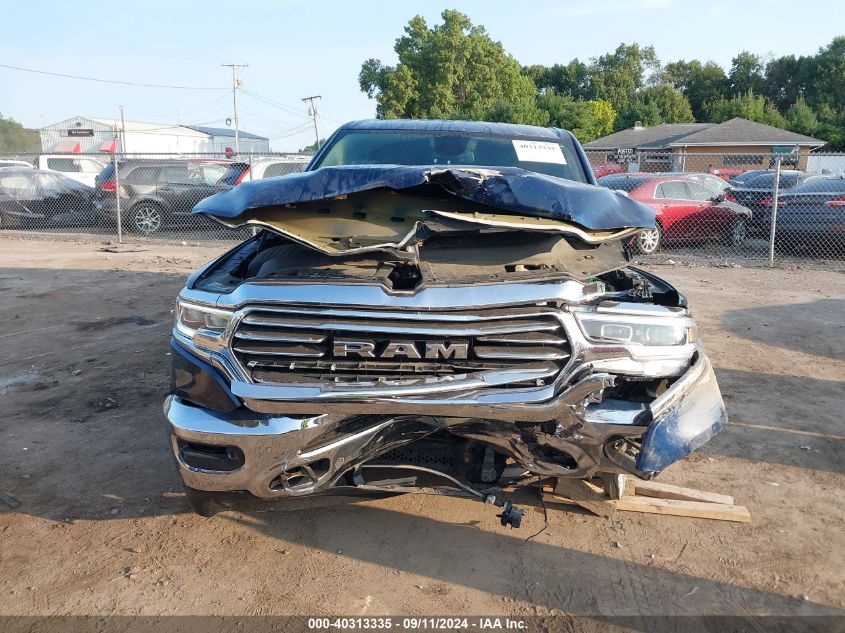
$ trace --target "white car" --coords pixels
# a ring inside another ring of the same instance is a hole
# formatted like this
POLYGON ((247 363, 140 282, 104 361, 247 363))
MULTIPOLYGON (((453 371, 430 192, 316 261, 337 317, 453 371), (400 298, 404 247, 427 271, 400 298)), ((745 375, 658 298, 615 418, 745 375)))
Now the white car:
POLYGON ((97 158, 86 156, 65 155, 39 155, 36 159, 35 167, 43 170, 59 172, 65 176, 90 187, 95 187, 95 177, 102 171, 107 163, 97 158))
POLYGON ((5 168, 18 168, 23 167, 27 168, 31 168, 34 166, 30 163, 22 160, 10 159, 0 159, 0 169, 5 168))
POLYGON ((303 171, 310 159, 311 155, 291 155, 287 156, 265 157, 253 158, 251 166, 245 161, 240 161, 232 164, 220 180, 220 184, 228 186, 234 186, 243 182, 275 177, 303 171))

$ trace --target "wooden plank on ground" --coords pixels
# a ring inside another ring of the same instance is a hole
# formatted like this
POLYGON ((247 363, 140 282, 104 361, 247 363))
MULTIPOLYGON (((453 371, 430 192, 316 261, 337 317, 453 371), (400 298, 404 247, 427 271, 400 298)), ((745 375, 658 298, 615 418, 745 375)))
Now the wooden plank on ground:
MULTIPOLYGON (((554 486, 544 484, 543 491, 547 502, 579 506, 602 516, 607 516, 616 510, 648 513, 739 522, 751 522, 750 513, 746 507, 723 503, 633 495, 617 500, 611 500, 605 496, 602 489, 591 482, 582 480, 562 480, 554 486)), ((726 494, 716 496, 731 499, 726 494)))
POLYGON ((616 508, 620 510, 677 516, 712 519, 739 522, 751 522, 750 512, 743 506, 729 505, 706 502, 656 498, 634 496, 632 497, 625 497, 615 502, 616 508))
POLYGON ((728 495, 702 491, 654 481, 648 481, 636 480, 634 483, 635 494, 642 496, 669 499, 706 502, 727 505, 734 505, 734 498, 728 495))

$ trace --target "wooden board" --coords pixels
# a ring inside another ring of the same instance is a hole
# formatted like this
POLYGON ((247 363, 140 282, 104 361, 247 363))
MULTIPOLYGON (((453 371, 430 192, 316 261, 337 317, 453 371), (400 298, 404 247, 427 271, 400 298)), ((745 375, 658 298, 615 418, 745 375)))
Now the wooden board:
POLYGON ((623 498, 615 502, 617 510, 623 510, 659 514, 740 522, 751 522, 750 512, 743 506, 721 504, 705 502, 633 496, 623 498))
POLYGON ((696 501, 714 503, 726 505, 734 505, 734 499, 730 496, 688 488, 652 481, 634 480, 634 493, 640 496, 691 501, 696 501))
POLYGON ((751 522, 750 512, 743 506, 734 505, 732 497, 664 484, 653 485, 657 482, 635 482, 634 488, 638 493, 640 483, 646 483, 646 490, 651 496, 637 494, 624 496, 618 500, 613 500, 606 496, 602 488, 590 481, 560 478, 554 487, 547 485, 543 486, 544 498, 549 502, 580 506, 600 516, 609 516, 617 511, 629 511, 676 516, 680 516, 738 522, 751 522), (668 494, 696 498, 665 498, 668 494), (730 503, 715 502, 720 501, 730 501, 730 503))

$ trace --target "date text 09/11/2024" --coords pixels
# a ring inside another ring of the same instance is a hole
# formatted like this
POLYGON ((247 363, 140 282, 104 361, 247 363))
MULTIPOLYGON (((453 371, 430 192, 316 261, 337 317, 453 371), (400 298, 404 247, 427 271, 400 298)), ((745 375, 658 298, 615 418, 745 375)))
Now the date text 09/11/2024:
POLYGON ((405 617, 400 620, 389 617, 340 617, 336 618, 308 618, 308 629, 314 631, 370 629, 368 630, 389 630, 394 629, 407 631, 420 630, 525 630, 528 626, 524 620, 505 617, 480 617, 476 618, 456 617, 405 617))

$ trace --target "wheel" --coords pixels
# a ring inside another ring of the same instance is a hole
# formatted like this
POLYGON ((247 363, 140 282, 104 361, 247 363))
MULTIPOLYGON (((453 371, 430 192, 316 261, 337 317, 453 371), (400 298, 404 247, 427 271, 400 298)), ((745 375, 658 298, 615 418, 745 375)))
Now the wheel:
POLYGON ((640 231, 637 235, 634 241, 634 245, 639 252, 643 254, 650 254, 654 253, 660 248, 662 240, 662 230, 658 223, 654 229, 648 229, 640 231))
POLYGON ((157 204, 150 202, 140 202, 131 208, 127 220, 128 228, 134 232, 146 235, 148 235, 158 232, 162 227, 164 218, 162 210, 157 204))
POLYGON ((4 214, 0 214, 0 229, 17 229, 22 227, 23 222, 21 217, 8 214, 4 214))
POLYGON ((733 222, 727 237, 729 244, 733 246, 739 246, 745 241, 747 234, 747 220, 743 218, 739 218, 733 222))

